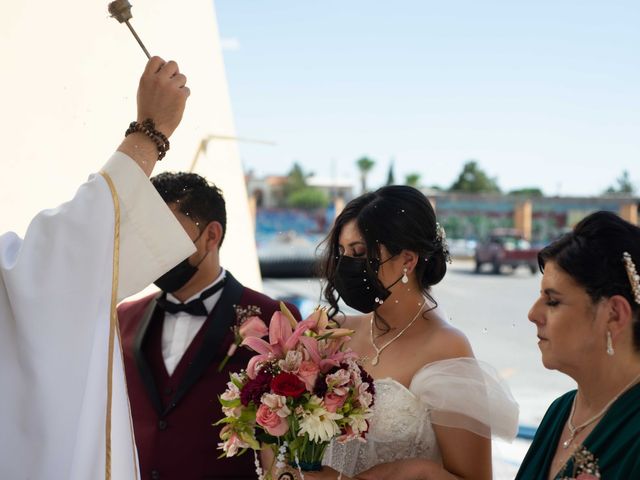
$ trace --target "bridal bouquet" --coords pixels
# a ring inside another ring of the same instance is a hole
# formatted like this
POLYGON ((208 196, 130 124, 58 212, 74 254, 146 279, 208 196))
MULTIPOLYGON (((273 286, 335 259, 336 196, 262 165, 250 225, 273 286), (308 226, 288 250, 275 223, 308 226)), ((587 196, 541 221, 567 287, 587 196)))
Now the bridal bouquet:
MULTIPOLYGON (((259 450, 262 444, 270 445, 276 456, 276 466, 281 469, 289 465, 301 471, 320 470, 324 450, 333 438, 342 441, 363 438, 369 427, 368 423, 374 398, 373 379, 358 365, 355 353, 344 347, 352 331, 341 328, 329 320, 325 310, 317 309, 306 319, 298 323, 282 303, 281 310, 273 315, 268 328, 268 342, 250 333, 243 339, 241 344, 257 352, 243 371, 231 374, 227 390, 219 397, 225 417, 216 424, 224 424, 220 434, 222 442, 219 446, 224 452, 221 456, 231 457, 243 453, 248 449, 259 450)), ((269 478, 263 474, 256 454, 256 468, 259 479, 269 478)), ((255 317, 252 322, 262 321, 255 317)))

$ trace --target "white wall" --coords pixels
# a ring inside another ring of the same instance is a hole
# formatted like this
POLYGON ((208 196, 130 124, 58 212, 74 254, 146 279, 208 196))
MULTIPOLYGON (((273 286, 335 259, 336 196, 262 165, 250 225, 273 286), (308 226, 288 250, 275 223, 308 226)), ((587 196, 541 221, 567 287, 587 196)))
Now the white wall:
MULTIPOLYGON (((55 206, 69 198, 89 174, 98 170, 118 145, 129 122, 135 119, 135 92, 146 58, 126 27, 108 16, 107 1, 71 0, 61 3, 48 0, 17 0, 3 3, 0 18, 0 146, 0 232, 11 230, 23 234, 30 218, 41 209, 55 206)), ((226 81, 214 8, 211 0, 133 0, 133 24, 150 52, 179 62, 181 70, 187 75, 192 92, 182 124, 171 139, 172 149, 156 170, 188 170, 201 138, 209 134, 236 135, 226 81)), ((225 193, 229 218, 228 233, 222 251, 222 263, 247 285, 259 289, 261 285, 253 229, 236 141, 213 141, 199 162, 196 171, 218 184, 225 193)))

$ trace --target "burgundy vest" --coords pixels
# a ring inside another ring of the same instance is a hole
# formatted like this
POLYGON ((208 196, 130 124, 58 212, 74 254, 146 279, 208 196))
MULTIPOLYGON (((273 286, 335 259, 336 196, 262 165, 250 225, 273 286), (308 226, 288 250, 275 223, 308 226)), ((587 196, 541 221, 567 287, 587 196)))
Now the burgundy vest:
MULTIPOLYGON (((235 305, 260 307, 262 319, 267 323, 279 306, 277 302, 264 295, 244 287, 227 271, 226 284, 215 307, 192 342, 171 376, 167 373, 162 356, 161 341, 164 312, 156 306, 157 294, 118 306, 118 314, 122 338, 125 368, 142 480, 256 479, 253 453, 249 451, 240 457, 217 459, 222 452, 218 448, 220 428, 211 425, 223 417, 218 396, 224 392, 230 373, 245 368, 253 353, 245 348, 239 348, 221 373, 217 369, 233 340, 231 328, 236 322, 235 305)), ((295 317, 300 318, 299 310, 288 304, 295 317)))

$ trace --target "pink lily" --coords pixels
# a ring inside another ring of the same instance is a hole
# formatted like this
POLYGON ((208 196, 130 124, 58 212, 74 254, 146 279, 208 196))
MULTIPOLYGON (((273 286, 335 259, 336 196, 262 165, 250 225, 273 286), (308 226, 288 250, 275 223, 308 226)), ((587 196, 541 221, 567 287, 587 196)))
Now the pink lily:
POLYGON ((326 309, 322 308, 317 308, 304 322, 310 322, 310 329, 319 336, 326 336, 330 334, 330 338, 334 338, 353 335, 354 331, 346 328, 339 328, 335 322, 329 321, 326 309))
POLYGON ((297 323, 298 323, 296 319, 288 308, 285 303, 281 301, 280 304, 280 310, 286 317, 288 319, 290 324, 292 328, 296 328, 297 323))
POLYGON ((330 334, 332 338, 352 335, 355 331, 344 328, 340 328, 338 323, 329 320, 326 308, 319 307, 304 321, 309 321, 313 323, 309 328, 319 336, 325 336, 330 334))
POLYGON ((317 364, 322 372, 325 372, 331 368, 338 365, 347 359, 356 357, 355 353, 351 351, 341 351, 336 348, 332 348, 328 351, 321 349, 321 345, 316 338, 306 336, 302 336, 300 339, 313 362, 317 364))
POLYGON ((255 378, 256 368, 260 363, 269 361, 275 358, 284 358, 287 352, 295 349, 300 339, 309 327, 309 323, 301 322, 293 329, 286 314, 276 311, 272 317, 269 326, 269 342, 257 337, 247 337, 242 341, 242 345, 250 348, 259 354, 251 359, 247 368, 247 372, 251 378, 255 378))
POLYGON ((253 316, 248 318, 240 325, 239 330, 239 334, 243 339, 249 337, 256 337, 260 338, 266 336, 268 332, 268 328, 264 322, 258 316, 253 316))
POLYGON ((329 322, 326 312, 323 308, 317 308, 313 312, 305 321, 310 323, 310 329, 316 333, 323 331, 326 329, 329 322))
POLYGON ((331 329, 325 329, 320 332, 320 336, 331 335, 327 338, 347 337, 352 335, 356 332, 350 329, 344 328, 333 328, 331 329))
POLYGON ((278 353, 285 356, 288 351, 295 349, 301 337, 310 327, 310 322, 306 320, 296 324, 292 328, 288 321, 286 314, 279 312, 275 312, 271 320, 269 328, 269 343, 273 346, 279 346, 278 353))
POLYGON ((229 347, 226 355, 218 367, 218 371, 222 372, 230 358, 234 355, 238 346, 242 344, 244 338, 251 337, 264 337, 268 332, 268 328, 258 316, 251 316, 244 321, 239 327, 237 326, 232 327, 232 331, 234 332, 234 342, 229 347))

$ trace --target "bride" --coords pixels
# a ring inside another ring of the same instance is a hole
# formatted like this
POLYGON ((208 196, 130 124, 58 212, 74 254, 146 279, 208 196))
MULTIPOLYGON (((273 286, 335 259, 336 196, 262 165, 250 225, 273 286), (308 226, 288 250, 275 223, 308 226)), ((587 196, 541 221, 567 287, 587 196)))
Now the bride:
POLYGON ((474 359, 470 344, 463 333, 448 323, 446 314, 433 295, 432 287, 444 278, 448 254, 444 231, 436 221, 435 214, 427 198, 416 189, 404 186, 387 186, 352 200, 339 215, 326 241, 326 254, 323 264, 323 275, 327 283, 323 294, 331 306, 330 314, 344 326, 354 330, 349 346, 363 358, 363 365, 375 380, 376 393, 373 416, 365 442, 353 440, 344 444, 333 442, 326 451, 322 472, 304 473, 307 479, 365 478, 376 479, 492 479, 491 436, 496 435, 511 440, 516 434, 518 408, 509 391, 491 367, 474 359), (345 317, 339 312, 338 299, 364 314, 345 317))

